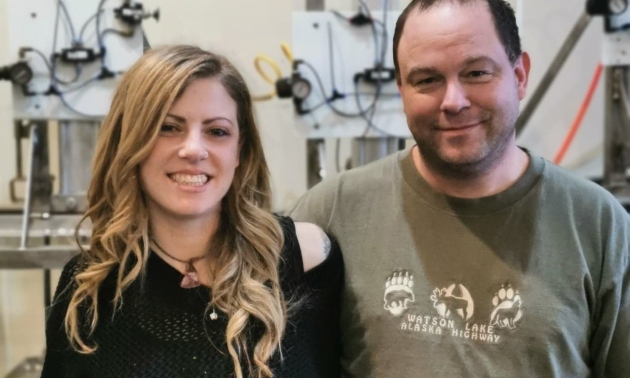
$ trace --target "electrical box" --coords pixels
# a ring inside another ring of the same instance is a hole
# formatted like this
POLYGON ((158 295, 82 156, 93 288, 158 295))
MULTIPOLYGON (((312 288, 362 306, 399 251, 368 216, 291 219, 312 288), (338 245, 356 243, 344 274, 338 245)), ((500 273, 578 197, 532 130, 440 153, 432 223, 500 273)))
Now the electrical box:
POLYGON ((34 72, 34 77, 26 87, 27 92, 20 86, 13 85, 13 115, 15 119, 42 119, 83 120, 91 118, 102 118, 107 114, 119 74, 127 70, 144 52, 141 28, 131 28, 115 16, 114 9, 122 7, 124 0, 105 0, 99 13, 99 1, 64 0, 65 9, 56 1, 26 0, 7 0, 9 27, 9 61, 25 60, 34 72), (58 79, 57 94, 51 92, 51 69, 58 79), (106 53, 102 60, 99 39, 106 53), (96 33, 97 18, 100 38, 96 33), (53 47, 58 55, 53 58, 53 47), (120 33, 130 33, 126 37, 120 33))
POLYGON ((293 12, 293 44, 295 73, 299 80, 294 79, 294 96, 298 96, 295 115, 295 123, 299 130, 310 139, 333 137, 392 136, 405 139, 410 136, 396 83, 392 76, 393 69, 392 42, 396 21, 400 12, 389 11, 384 21, 382 11, 370 14, 375 21, 376 36, 369 22, 360 26, 351 24, 349 20, 357 14, 350 12, 293 12), (380 79, 380 94, 375 103, 374 115, 362 116, 358 106, 366 110, 372 103, 380 79), (382 69, 373 69, 382 56, 384 58, 381 64, 382 69))

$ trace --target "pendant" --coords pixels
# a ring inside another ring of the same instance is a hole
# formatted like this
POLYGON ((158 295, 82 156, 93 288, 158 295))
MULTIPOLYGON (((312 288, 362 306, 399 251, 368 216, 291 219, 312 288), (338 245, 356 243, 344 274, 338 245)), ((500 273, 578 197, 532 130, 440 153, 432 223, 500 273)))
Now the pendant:
POLYGON ((213 306, 212 312, 209 316, 211 320, 215 320, 218 319, 218 315, 217 314, 215 311, 214 307, 213 306))
POLYGON ((187 289, 195 288, 200 286, 201 285, 198 279, 197 273, 195 272, 186 272, 180 284, 181 287, 187 289))
POLYGON ((180 285, 183 289, 184 288, 188 289, 197 287, 201 285, 199 281, 198 275, 194 267, 192 259, 187 262, 184 276, 180 285))

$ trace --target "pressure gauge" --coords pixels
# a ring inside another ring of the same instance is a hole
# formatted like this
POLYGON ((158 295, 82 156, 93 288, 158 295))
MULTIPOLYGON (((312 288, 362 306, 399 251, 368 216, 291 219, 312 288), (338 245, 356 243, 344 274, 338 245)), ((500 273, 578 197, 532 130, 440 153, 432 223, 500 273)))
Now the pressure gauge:
POLYGON ((0 67, 0 80, 8 80, 12 82, 16 85, 25 85, 30 82, 33 77, 33 72, 28 64, 24 62, 19 62, 10 66, 4 67, 0 67))
POLYGON ((294 76, 291 85, 291 91, 294 98, 299 100, 303 100, 307 98, 310 94, 312 89, 311 85, 309 81, 300 76, 294 76))
POLYGON ((619 14, 623 12, 627 9, 628 4, 628 0, 609 0, 608 4, 608 8, 611 13, 614 14, 619 14))

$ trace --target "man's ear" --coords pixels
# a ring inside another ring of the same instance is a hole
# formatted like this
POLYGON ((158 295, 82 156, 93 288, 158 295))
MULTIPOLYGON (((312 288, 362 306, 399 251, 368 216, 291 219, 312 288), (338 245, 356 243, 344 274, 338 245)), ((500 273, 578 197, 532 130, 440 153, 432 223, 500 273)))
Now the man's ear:
POLYGON ((528 81, 529 74, 530 70, 530 58, 527 52, 523 52, 515 64, 514 68, 517 81, 517 84, 519 99, 522 100, 525 98, 528 81))

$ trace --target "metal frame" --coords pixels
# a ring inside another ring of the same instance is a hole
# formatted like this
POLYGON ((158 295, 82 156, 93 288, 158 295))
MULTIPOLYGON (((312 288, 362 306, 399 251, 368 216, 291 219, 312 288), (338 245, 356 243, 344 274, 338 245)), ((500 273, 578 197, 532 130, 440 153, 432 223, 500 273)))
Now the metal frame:
POLYGON ((605 125, 604 148, 604 175, 602 185, 617 197, 624 206, 630 205, 630 183, 628 179, 628 167, 630 167, 630 100, 628 94, 628 73, 630 69, 628 66, 613 66, 605 68, 605 125))

